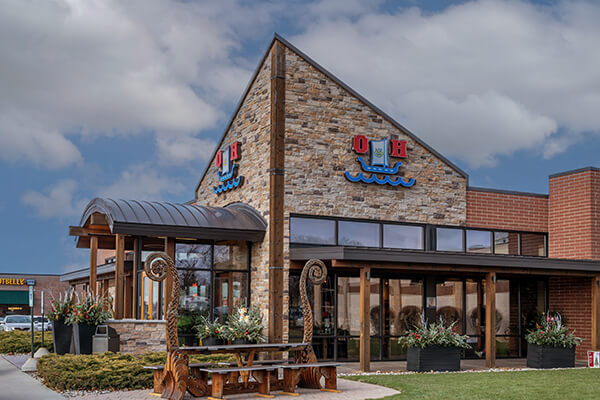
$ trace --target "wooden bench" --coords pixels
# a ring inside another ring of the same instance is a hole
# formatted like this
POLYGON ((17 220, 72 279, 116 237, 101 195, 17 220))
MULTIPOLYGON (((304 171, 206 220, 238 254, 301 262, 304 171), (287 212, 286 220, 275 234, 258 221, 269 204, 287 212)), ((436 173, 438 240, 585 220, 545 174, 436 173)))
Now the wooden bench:
POLYGON ((340 363, 332 362, 318 362, 320 363, 300 364, 288 364, 279 366, 283 369, 284 377, 284 390, 283 394, 292 395, 297 395, 295 388, 299 383, 303 370, 309 368, 316 368, 321 376, 325 377, 325 388, 322 388, 323 391, 338 392, 337 387, 337 366, 341 365, 340 363))
POLYGON ((277 370, 283 366, 278 363, 270 365, 261 365, 246 367, 222 368, 199 368, 199 371, 207 377, 208 373, 212 374, 211 396, 208 399, 223 399, 224 387, 228 380, 230 384, 236 384, 240 373, 251 373, 257 383, 258 394, 262 397, 274 397, 270 394, 271 378, 271 374, 274 370, 277 374, 277 370))

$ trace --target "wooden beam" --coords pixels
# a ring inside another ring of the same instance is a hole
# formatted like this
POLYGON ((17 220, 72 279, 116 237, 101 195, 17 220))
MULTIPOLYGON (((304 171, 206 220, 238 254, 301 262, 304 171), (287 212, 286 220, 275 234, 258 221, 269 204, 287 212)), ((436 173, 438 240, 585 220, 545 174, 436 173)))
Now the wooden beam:
POLYGON ((592 324, 591 341, 591 346, 593 350, 600 350, 600 276, 597 276, 592 279, 592 316, 591 320, 592 324))
MULTIPOLYGON (((165 246, 164 250, 172 259, 175 263, 175 253, 176 249, 175 238, 165 238, 164 246, 165 246)), ((171 299, 171 295, 170 291, 163 289, 164 296, 163 313, 163 318, 166 319, 166 316, 168 305, 171 299)), ((167 277, 164 281, 163 288, 170 288, 172 285, 172 279, 167 273, 167 277)), ((157 293, 157 297, 161 294, 157 293)))
POLYGON ((90 271, 89 278, 90 290, 95 296, 97 293, 97 268, 98 246, 98 236, 92 236, 90 240, 90 271))
POLYGON ((138 297, 137 294, 138 289, 137 284, 138 280, 137 278, 138 272, 137 274, 138 268, 142 265, 140 264, 141 258, 141 237, 136 237, 134 243, 134 257, 132 269, 132 275, 133 279, 132 286, 132 318, 136 319, 138 303, 137 302, 138 297))
POLYGON ((283 289, 284 247, 283 243, 284 231, 284 191, 285 115, 285 46, 276 39, 272 48, 271 59, 271 93, 270 147, 269 172, 270 170, 269 222, 269 306, 268 333, 270 342, 281 342, 283 338, 283 289))
POLYGON ((496 364, 496 272, 489 272, 486 276, 486 325, 485 332, 486 344, 485 348, 486 358, 486 368, 495 368, 496 364))
POLYGON ((97 213, 93 213, 90 218, 90 225, 107 225, 108 223, 105 215, 103 214, 97 213))
POLYGON ((132 290, 132 275, 128 273, 125 277, 124 300, 124 318, 132 318, 132 297, 133 299, 132 290))
POLYGON ((125 239, 124 235, 118 234, 115 237, 116 256, 115 267, 115 319, 122 319, 124 314, 124 271, 125 249, 125 239))
POLYGON ((370 371, 370 292, 370 270, 367 266, 360 269, 360 351, 360 369, 362 372, 366 372, 370 371))

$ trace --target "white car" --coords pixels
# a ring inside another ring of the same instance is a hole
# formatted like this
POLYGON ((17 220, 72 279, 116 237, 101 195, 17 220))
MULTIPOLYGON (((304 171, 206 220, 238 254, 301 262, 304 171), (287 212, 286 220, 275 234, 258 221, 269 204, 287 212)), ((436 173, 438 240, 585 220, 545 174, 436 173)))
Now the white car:
POLYGON ((9 315, 5 317, 3 325, 4 327, 4 331, 8 331, 19 330, 27 331, 31 330, 31 317, 26 315, 9 315))
POLYGON ((37 331, 41 331, 42 329, 42 318, 44 321, 44 325, 43 327, 45 331, 49 331, 52 330, 52 323, 46 318, 41 317, 43 316, 34 316, 34 330, 37 331))

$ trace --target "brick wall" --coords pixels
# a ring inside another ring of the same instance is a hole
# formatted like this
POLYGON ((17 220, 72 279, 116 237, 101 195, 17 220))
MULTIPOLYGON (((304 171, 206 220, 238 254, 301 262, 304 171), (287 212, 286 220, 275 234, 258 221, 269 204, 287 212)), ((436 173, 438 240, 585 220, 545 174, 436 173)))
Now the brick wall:
POLYGON ((591 349, 591 329, 592 297, 591 288, 592 282, 591 278, 577 277, 551 277, 549 280, 549 309, 553 312, 557 311, 564 315, 568 328, 575 331, 576 336, 580 337, 584 340, 581 345, 577 347, 576 356, 578 360, 586 359, 587 355, 586 351, 591 349))
MULTIPOLYGON (((0 274, 0 278, 19 279, 35 279, 36 283, 34 287, 34 315, 41 315, 41 292, 44 291, 44 313, 48 313, 52 294, 57 297, 69 288, 69 284, 66 282, 60 282, 60 275, 42 275, 20 274, 9 274, 0 274)), ((10 290, 27 291, 29 290, 28 286, 0 285, 0 290, 10 290)), ((27 305, 26 310, 30 309, 27 305)))
POLYGON ((466 213, 467 219, 467 226, 474 227, 502 229, 523 231, 548 232, 548 196, 532 194, 503 193, 496 191, 468 188, 466 193, 467 205, 466 213))
POLYGON ((582 170, 551 176, 549 180, 549 243, 550 257, 580 259, 600 259, 600 169, 594 168, 587 168, 582 170))

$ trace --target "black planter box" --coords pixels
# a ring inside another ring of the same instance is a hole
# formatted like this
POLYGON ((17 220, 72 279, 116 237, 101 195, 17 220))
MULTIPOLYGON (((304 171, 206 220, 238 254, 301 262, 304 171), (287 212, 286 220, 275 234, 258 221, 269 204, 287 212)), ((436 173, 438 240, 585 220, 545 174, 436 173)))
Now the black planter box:
POLYGON ((223 344, 223 340, 219 338, 211 337, 207 337, 202 339, 202 345, 205 346, 210 346, 221 345, 223 344))
POLYGON ((75 354, 92 354, 92 348, 93 336, 96 330, 97 325, 79 324, 73 324, 73 338, 74 342, 75 354))
POLYGON ((67 325, 63 320, 53 320, 53 336, 54 352, 59 355, 63 355, 69 353, 72 337, 72 332, 73 330, 71 325, 67 325))
POLYGON ((571 368, 575 366, 575 346, 571 348, 544 346, 528 343, 527 354, 527 367, 534 368, 571 368))
POLYGON ((431 371, 456 371, 460 370, 460 363, 461 349, 457 347, 448 347, 432 346, 424 348, 416 347, 409 347, 407 350, 407 370, 410 371, 424 372, 431 371))

